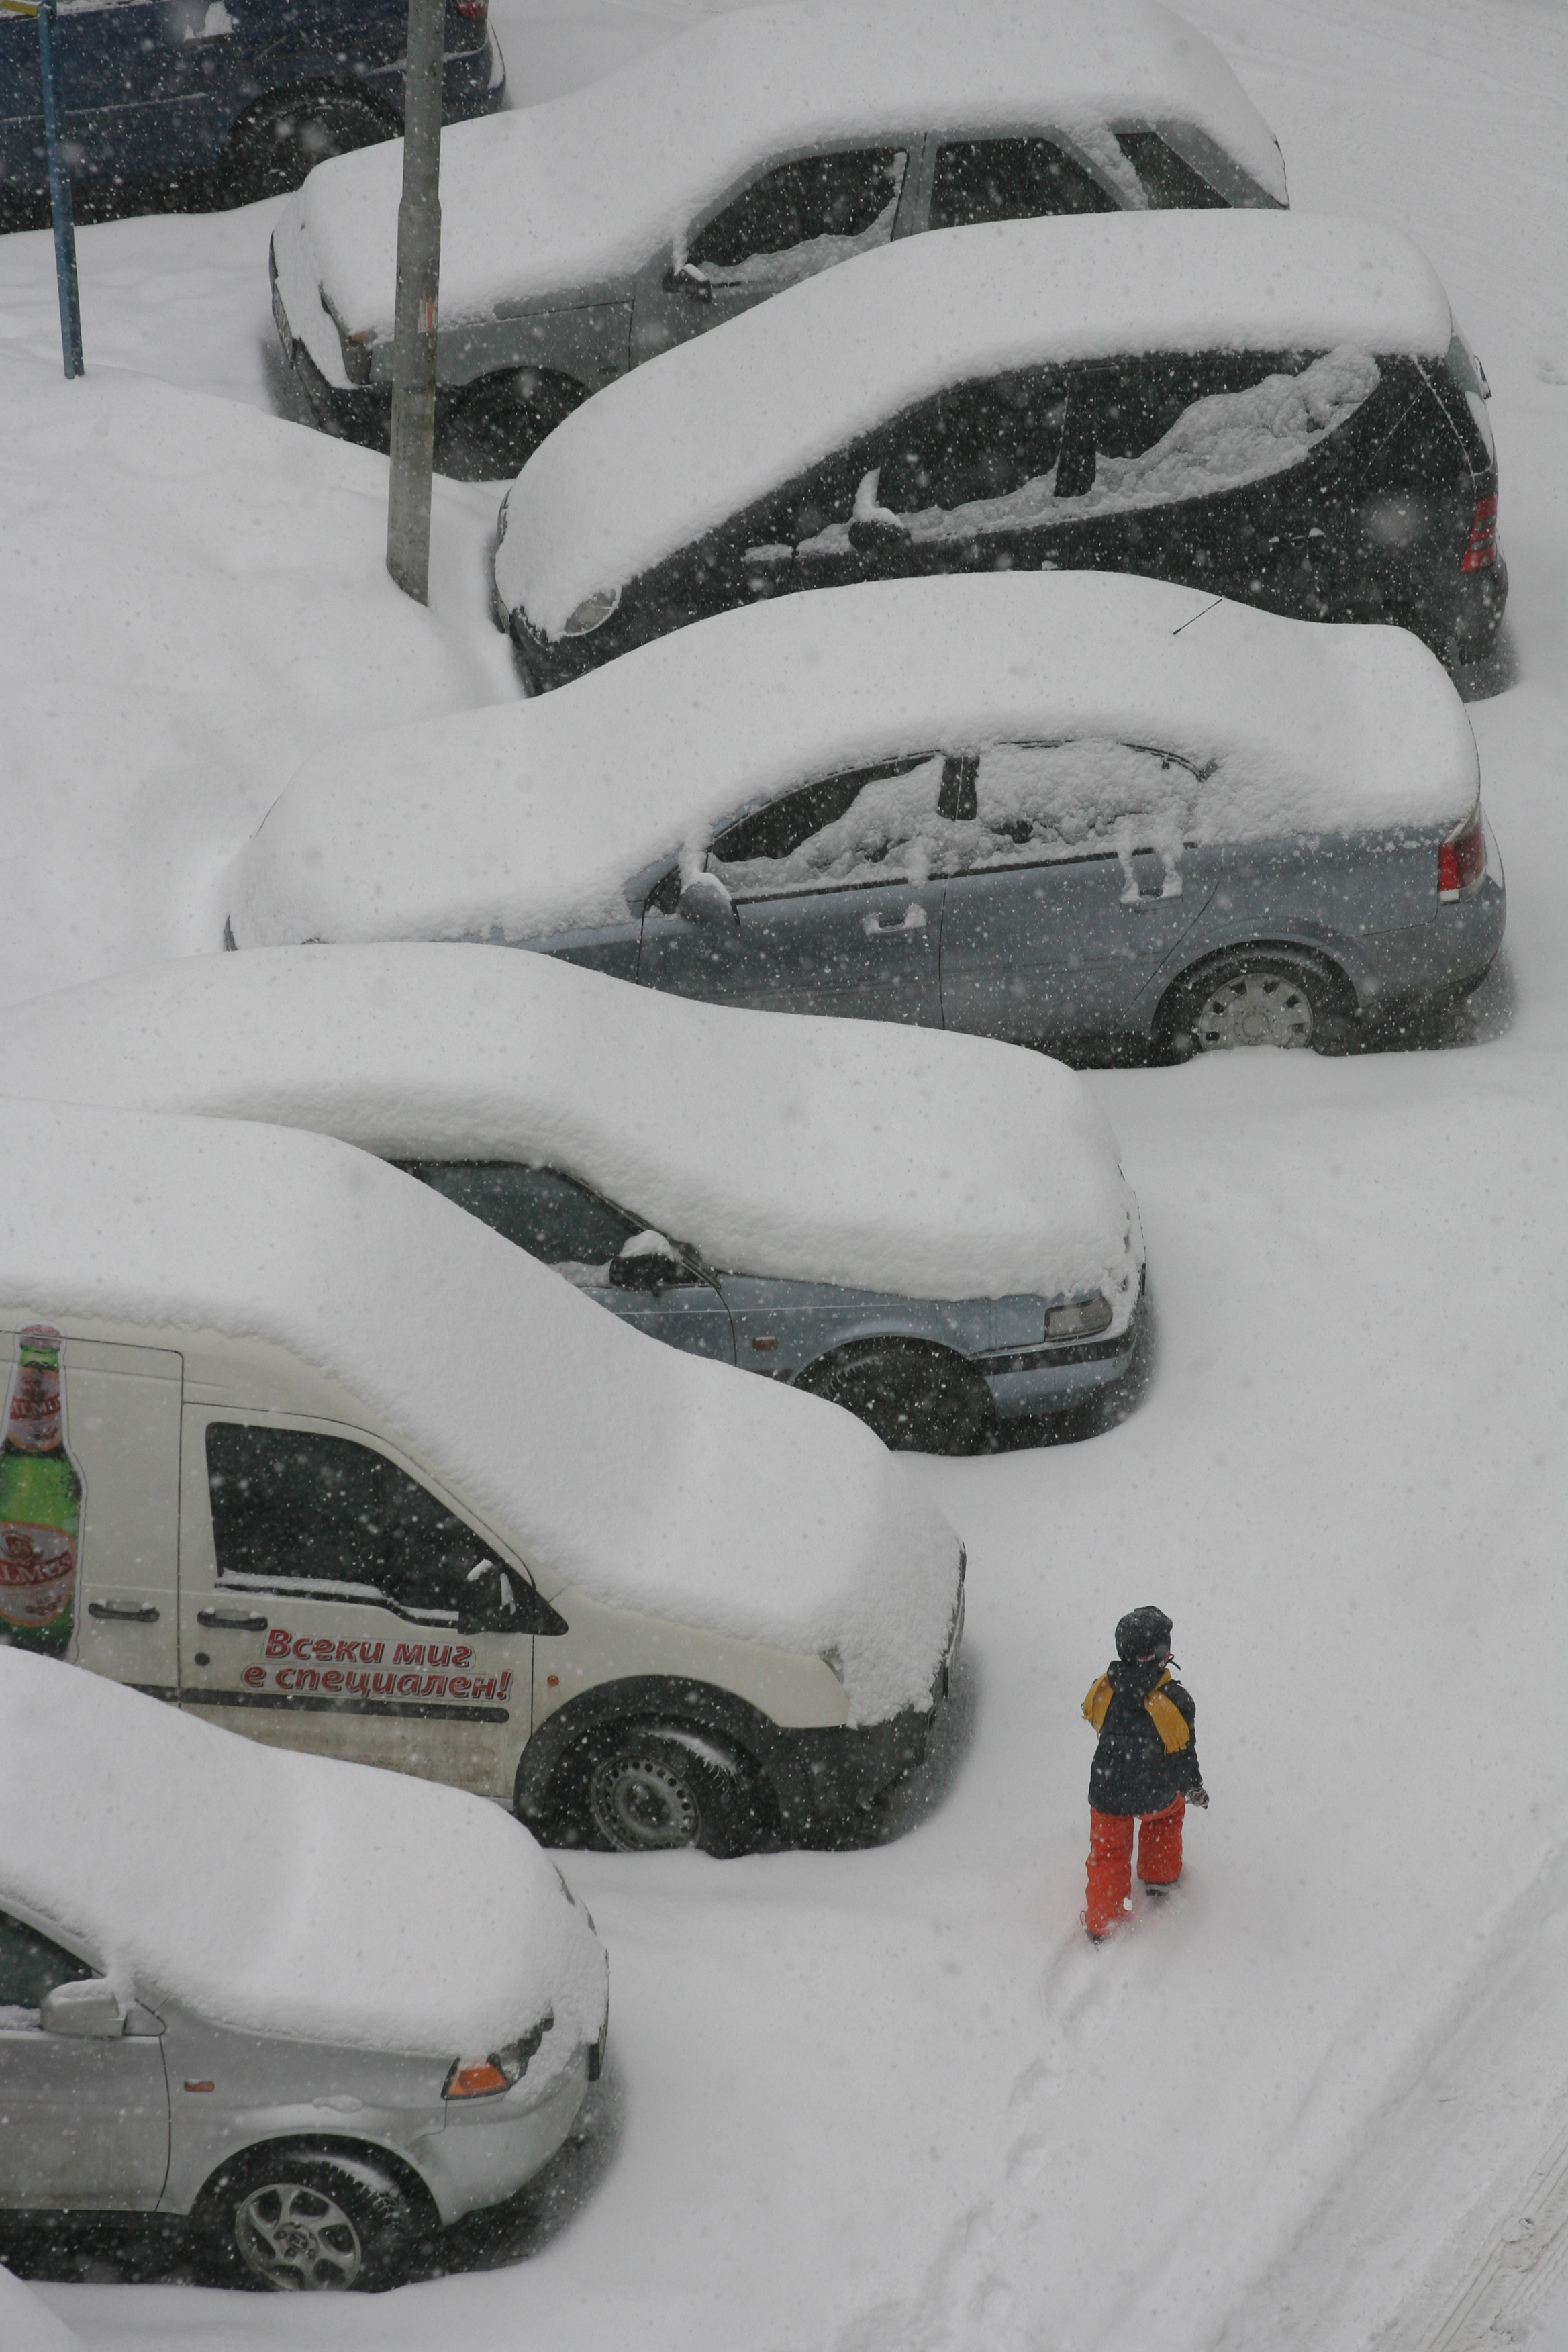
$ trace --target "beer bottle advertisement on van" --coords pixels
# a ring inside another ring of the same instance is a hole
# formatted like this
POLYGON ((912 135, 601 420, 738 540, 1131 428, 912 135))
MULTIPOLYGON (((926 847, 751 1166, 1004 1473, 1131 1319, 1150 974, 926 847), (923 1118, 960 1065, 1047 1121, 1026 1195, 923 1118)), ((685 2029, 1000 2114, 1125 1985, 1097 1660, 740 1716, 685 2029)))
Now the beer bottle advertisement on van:
POLYGON ((0 1448, 0 1636, 18 1645, 61 1654, 71 1637, 84 1489, 79 1469, 68 1448, 61 1334, 51 1326, 38 1325, 23 1328, 7 1398, 4 1442, 0 1448))

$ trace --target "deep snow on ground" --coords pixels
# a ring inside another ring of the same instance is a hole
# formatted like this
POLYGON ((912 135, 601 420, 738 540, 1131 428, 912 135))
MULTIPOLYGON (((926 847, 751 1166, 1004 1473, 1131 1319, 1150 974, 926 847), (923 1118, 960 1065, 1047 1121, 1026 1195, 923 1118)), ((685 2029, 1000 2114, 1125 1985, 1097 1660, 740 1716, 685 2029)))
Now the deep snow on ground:
MULTIPOLYGON (((586 2351, 1117 2352, 1153 2335, 1167 2351, 1434 2342, 1568 2128, 1568 2033, 1561 2021, 1568 954, 1557 898, 1568 729, 1568 18, 1543 0, 1187 0, 1280 133, 1297 203, 1392 217, 1430 253, 1497 393, 1503 538, 1513 574, 1508 654, 1472 686, 1485 787, 1511 884, 1507 961, 1479 998, 1466 1049, 1338 1062, 1245 1057, 1092 1081, 1121 1135, 1149 1235, 1162 1349, 1142 1408, 1120 1430, 1069 1446, 922 1471, 971 1549, 969 1636, 945 1759, 908 1835, 872 1853, 708 1861, 579 1858, 571 1864, 612 1955, 613 2096, 581 2211, 521 2263, 404 2290, 396 2298, 300 2306, 175 2285, 46 2287, 50 2305, 93 2347, 393 2347, 563 2340, 586 2351), (1176 1617, 1176 1650, 1198 1704, 1208 1815, 1193 1822, 1188 1877, 1116 1947, 1092 1950, 1078 1927, 1089 1734, 1077 1718, 1121 1609, 1150 1598, 1176 1617)), ((43 662, 72 703, 67 756, 12 761, 9 996, 193 943, 192 911, 226 827, 263 799, 257 735, 273 639, 243 689, 202 700, 203 770, 219 799, 164 787, 155 761, 136 798, 125 753, 169 729, 165 667, 138 694, 97 621, 124 556, 108 506, 94 569, 76 573, 63 650, 44 640, 46 570, 3 572, 9 713, 43 662), (70 824, 28 795, 70 790, 70 824)), ((81 237, 88 359, 157 370, 173 381, 268 400, 264 208, 221 222, 121 224, 81 237)), ((364 724, 380 654, 408 696, 411 640, 374 580, 374 499, 344 531, 339 698, 321 675, 276 752, 364 724)), ((0 245, 0 327, 54 358, 41 237, 0 245)), ((162 626, 199 671, 205 636, 252 594, 219 565, 172 583, 162 626)), ((479 700, 505 686, 439 597, 419 691, 479 700)), ((15 510, 24 453, 48 443, 64 394, 37 379, 26 436, 14 429, 3 510, 15 510)), ((1568 2309, 1523 2305, 1542 2352, 1568 2344, 1568 2309)), ((455 567, 484 506, 443 500, 455 567)), ((94 562, 85 520, 71 524, 74 565, 94 562)))

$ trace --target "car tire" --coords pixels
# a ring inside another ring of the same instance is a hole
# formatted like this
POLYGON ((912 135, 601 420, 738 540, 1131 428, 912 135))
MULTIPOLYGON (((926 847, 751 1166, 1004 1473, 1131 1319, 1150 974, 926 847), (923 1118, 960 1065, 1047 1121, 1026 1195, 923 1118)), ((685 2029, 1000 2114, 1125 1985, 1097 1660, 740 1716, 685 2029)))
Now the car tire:
POLYGON ((422 2218, 407 2190, 391 2171, 366 2155, 287 2145, 253 2149, 229 2162, 204 2189, 191 2218, 197 2270, 211 2283, 258 2290, 379 2292, 397 2284, 422 2233, 422 2218))
POLYGON ((398 125, 372 104, 348 91, 310 89, 285 94, 274 93, 244 116, 230 132, 218 169, 223 194, 230 205, 247 204, 298 189, 315 163, 397 136, 398 125))
POLYGON ((554 1775, 552 1811, 567 1837, 602 1851, 647 1852, 695 1850, 725 1859, 752 1849, 768 1826, 765 1796, 750 1763, 715 1738, 680 1725, 628 1723, 601 1727, 585 1738, 554 1775))
POLYGON ((1339 974, 1288 951, 1262 948, 1233 952, 1176 985, 1158 1028, 1163 1043, 1177 1056, 1270 1045, 1281 1049, 1309 1049, 1322 1054, 1343 1054, 1354 1040, 1354 999, 1348 982, 1339 974))
POLYGON ((551 432, 581 404, 584 392, 570 380, 531 368, 520 368, 479 378, 455 401, 437 430, 437 468, 451 478, 488 481, 512 480, 551 432))
POLYGON ((866 1423, 890 1449, 944 1454, 969 1454, 984 1449, 994 1431, 994 1412, 988 1389, 979 1373, 936 1348, 891 1342, 830 1360, 802 1373, 795 1385, 840 1405, 866 1423))

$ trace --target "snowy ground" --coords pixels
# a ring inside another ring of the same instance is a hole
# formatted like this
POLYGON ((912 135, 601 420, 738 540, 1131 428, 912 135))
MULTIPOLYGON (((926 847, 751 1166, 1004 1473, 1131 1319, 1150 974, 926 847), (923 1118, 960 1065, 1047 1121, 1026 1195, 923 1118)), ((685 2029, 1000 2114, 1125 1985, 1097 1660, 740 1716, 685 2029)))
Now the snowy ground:
MULTIPOLYGON (((579 1860, 572 1871, 612 1951, 614 2065, 595 2137, 561 2178, 570 2222, 518 2219, 521 2261, 366 2300, 300 2306, 168 2284, 47 2286, 47 2305, 98 2352, 571 2343, 587 2352, 1121 2350, 1156 2330, 1163 2350, 1473 2347, 1522 2331, 1540 2352, 1568 2348, 1564 2168, 1568 2137, 1568 1742, 1559 1733, 1568 1650, 1564 1162, 1568 1136, 1568 940, 1559 908, 1568 709, 1568 15, 1542 0, 1187 0, 1280 132, 1297 203, 1393 217, 1432 255, 1491 374, 1512 595, 1506 656, 1472 686, 1487 795, 1510 880, 1510 944, 1466 1049, 1334 1063, 1262 1056, 1096 1079, 1143 1205, 1161 1328, 1153 1387, 1126 1425, 1088 1444, 925 1472, 971 1548, 969 1637, 949 1740, 905 1837, 862 1855, 579 1860), (1112 1948, 1092 1951, 1079 1932, 1089 1736, 1077 1711, 1122 1609, 1153 1598, 1173 1613, 1214 1808, 1193 1824, 1184 1890, 1112 1948)), ((12 427, 0 459, 0 625, 12 920, 0 950, 0 999, 209 941, 223 859, 305 749, 367 723, 513 692, 482 610, 489 492, 440 493, 435 610, 413 614, 381 581, 381 462, 274 424, 262 208, 221 219, 115 224, 81 236, 88 384, 60 385, 47 238, 0 240, 0 372, 12 427)), ((594 69, 658 20, 607 6, 539 36, 541 87, 594 69)), ((525 83, 526 22, 497 8, 516 87, 525 83)))

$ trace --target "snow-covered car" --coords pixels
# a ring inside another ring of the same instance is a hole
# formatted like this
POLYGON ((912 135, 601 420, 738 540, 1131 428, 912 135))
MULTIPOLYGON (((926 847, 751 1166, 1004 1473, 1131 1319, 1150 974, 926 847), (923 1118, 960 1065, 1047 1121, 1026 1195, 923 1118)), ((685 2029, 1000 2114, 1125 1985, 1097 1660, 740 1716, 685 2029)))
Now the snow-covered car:
POLYGON ((607 2022, 607 1963, 590 1918, 528 1832, 479 1799, 351 1764, 271 1751, 56 1663, 0 1646, 0 1770, 12 1795, 0 1820, 0 2208, 13 2217, 89 2211, 188 2216, 196 2260, 216 2280, 289 2290, 387 2287, 418 2241, 514 2193, 561 2147, 602 2063, 607 2022))
POLYGON ((629 1848, 696 1844, 716 1852, 851 1825, 922 1754, 962 1628, 963 1548, 903 1459, 832 1404, 653 1344, 426 1186, 332 1139, 271 1126, 7 1099, 0 1175, 30 1205, 0 1239, 0 1365, 9 1363, 8 1444, 0 1460, 0 1631, 265 1740, 449 1781, 510 1805, 551 1840, 629 1848))
POLYGON ((1468 658, 1486 650, 1501 619, 1507 583, 1496 540, 1498 474, 1481 376, 1430 264, 1394 228, 1294 213, 1220 211, 1013 223, 942 231, 862 256, 611 385, 562 425, 526 463, 505 501, 494 573, 497 600, 531 686, 545 688, 704 614, 801 588, 976 569, 1105 568, 1176 580, 1301 618, 1395 621, 1468 658))
POLYGON ((965 1037, 682 1003, 544 956, 477 956, 469 947, 397 945, 196 957, 33 1001, 8 1024, 0 1045, 0 1093, 264 1119, 319 1129, 401 1164, 637 1328, 676 1346, 814 1391, 854 1411, 889 1444, 951 1452, 983 1443, 994 1423, 1083 1407, 1128 1373, 1142 1328, 1143 1237, 1114 1140, 1084 1081, 1058 1064, 965 1037))
MULTIPOLYGON (((451 469, 501 479, 585 396, 642 361, 853 255, 930 227, 1047 214, 1286 204, 1285 173, 1274 137, 1210 42, 1148 0, 799 0, 717 17, 575 94, 446 136, 441 159, 442 243, 437 407, 440 461, 451 469)), ((277 225, 271 248, 274 312, 284 352, 326 429, 384 445, 389 425, 400 149, 319 168, 277 225)))
POLYGON ((426 938, 533 945, 661 990, 737 1003, 963 1030, 1089 1060, 1262 1044, 1333 1047, 1359 1035, 1395 1039, 1478 983, 1497 954, 1506 914, 1501 867, 1480 814, 1478 750, 1460 698, 1436 659, 1405 631, 1306 625, 1150 580, 1102 573, 994 573, 816 592, 727 614, 654 642, 549 697, 373 736, 321 752, 297 773, 240 858, 227 935, 240 945, 426 938))

